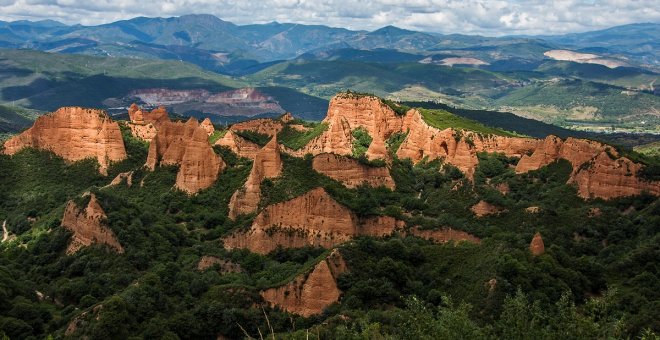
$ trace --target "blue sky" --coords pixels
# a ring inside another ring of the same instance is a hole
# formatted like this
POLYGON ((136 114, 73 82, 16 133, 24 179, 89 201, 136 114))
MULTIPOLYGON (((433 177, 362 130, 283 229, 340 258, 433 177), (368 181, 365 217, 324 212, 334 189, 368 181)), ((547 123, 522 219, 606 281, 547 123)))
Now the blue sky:
POLYGON ((563 0, 553 1, 531 0, 526 1, 476 0, 295 0, 172 0, 152 2, 141 0, 0 0, 0 20, 31 20, 54 19, 68 24, 81 23, 87 25, 105 23, 137 16, 166 17, 188 14, 211 14, 238 24, 262 23, 274 21, 308 24, 322 24, 331 26, 371 30, 388 25, 430 32, 494 35, 517 34, 556 34, 586 31, 637 22, 660 22, 660 3, 656 0, 563 0))

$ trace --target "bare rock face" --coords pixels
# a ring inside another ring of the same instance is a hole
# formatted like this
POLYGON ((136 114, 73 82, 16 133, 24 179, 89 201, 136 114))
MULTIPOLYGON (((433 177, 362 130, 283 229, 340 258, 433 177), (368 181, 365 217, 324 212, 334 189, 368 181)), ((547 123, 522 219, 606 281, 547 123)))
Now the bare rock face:
POLYGON ((233 152, 239 156, 251 159, 255 157, 260 148, 258 144, 254 143, 243 138, 235 134, 233 131, 229 130, 225 134, 224 136, 216 141, 214 145, 224 146, 229 148, 233 152))
POLYGON ((463 172, 468 178, 472 179, 478 163, 477 152, 503 153, 508 156, 519 157, 534 150, 537 144, 537 139, 495 136, 485 136, 469 131, 459 131, 451 129, 440 130, 430 126, 424 121, 420 112, 413 109, 408 112, 403 120, 403 131, 408 131, 408 135, 399 148, 396 155, 400 158, 409 158, 414 162, 418 162, 426 157, 430 160, 443 157, 446 162, 455 166, 463 172))
POLYGON ((322 313, 325 308, 338 301, 342 293, 337 284, 337 280, 338 276, 347 270, 345 261, 338 250, 334 250, 328 257, 317 264, 309 273, 305 273, 298 276, 291 282, 283 286, 266 290, 261 292, 261 296, 272 306, 277 306, 291 313, 297 314, 306 317, 322 313))
POLYGON ((132 104, 128 110, 130 121, 128 125, 134 137, 150 142, 155 136, 157 132, 157 126, 164 121, 169 121, 169 117, 165 108, 164 107, 160 107, 151 111, 141 109, 136 104, 132 104))
POLYGON ((247 180, 243 187, 239 188, 232 196, 229 205, 229 217, 234 220, 238 215, 252 213, 257 210, 261 197, 261 182, 266 178, 272 178, 279 177, 282 171, 282 163, 277 138, 275 135, 255 156, 252 168, 247 180))
POLYGON ((316 155, 322 153, 334 153, 340 155, 350 155, 352 151, 352 131, 360 127, 365 129, 373 139, 367 154, 368 159, 384 159, 388 156, 385 146, 385 141, 392 133, 402 131, 402 119, 388 106, 382 102, 379 98, 371 96, 360 96, 342 93, 335 96, 330 102, 327 115, 323 122, 328 124, 328 129, 318 137, 313 140, 298 153, 302 155, 309 153, 316 155))
POLYGON ((230 128, 231 131, 251 131, 270 136, 274 136, 282 130, 284 126, 284 124, 281 120, 277 120, 265 118, 261 119, 251 120, 234 124, 230 128))
POLYGON ((114 234, 110 229, 103 225, 106 215, 93 193, 87 206, 84 210, 79 209, 73 201, 68 202, 62 219, 61 226, 73 232, 69 246, 67 248, 66 253, 70 255, 85 247, 95 244, 106 244, 117 252, 121 253, 125 252, 117 240, 114 234))
POLYGON ((569 179, 569 183, 573 183, 577 186, 579 195, 584 198, 592 198, 596 197, 606 199, 628 196, 637 195, 644 191, 660 197, 660 181, 645 181, 637 177, 637 173, 641 169, 641 165, 635 163, 625 157, 614 159, 606 152, 602 152, 594 158, 588 166, 579 168, 569 179))
POLYGON ((529 249, 533 256, 538 256, 543 254, 545 250, 544 249, 544 243, 541 235, 538 231, 534 236, 530 244, 529 249))
POLYGON ((285 124, 290 122, 294 120, 295 119, 291 112, 287 112, 279 118, 285 124))
POLYGON ((128 172, 120 173, 111 181, 111 183, 107 185, 109 186, 116 186, 121 184, 124 182, 126 183, 127 187, 131 188, 132 184, 133 176, 133 171, 128 172))
POLYGON ((205 118, 200 125, 206 132, 208 137, 209 136, 211 135, 215 132, 215 128, 209 118, 205 118))
POLYGON ((471 207, 471 211, 478 217, 481 217, 493 214, 496 214, 502 211, 500 208, 487 202, 483 200, 482 200, 478 202, 478 203, 471 207))
POLYGON ((481 243, 480 239, 466 232, 449 228, 445 228, 436 230, 423 230, 416 227, 410 229, 409 234, 429 240, 430 240, 436 243, 461 242, 467 242, 477 244, 481 243))
POLYGON ((225 248, 246 248, 257 253, 266 254, 281 246, 285 248, 298 248, 308 246, 316 246, 328 248, 347 241, 358 235, 383 236, 391 234, 394 230, 401 227, 401 223, 390 217, 376 217, 365 219, 360 219, 349 209, 336 201, 321 188, 316 188, 300 196, 287 201, 268 206, 256 217, 250 229, 246 232, 236 232, 224 239, 225 248))
POLYGON ((571 163, 573 170, 569 179, 568 183, 573 183, 577 186, 579 195, 584 198, 592 198, 596 197, 606 199, 640 194, 643 190, 655 195, 660 195, 660 182, 644 181, 637 176, 641 166, 624 157, 620 157, 614 148, 598 142, 580 139, 568 138, 564 141, 554 136, 550 136, 540 143, 531 156, 523 156, 516 167, 516 173, 522 173, 538 169, 560 159, 566 159, 571 163))
POLYGON ((217 180, 220 172, 224 169, 225 165, 224 161, 216 154, 208 142, 208 135, 203 127, 198 127, 194 132, 191 140, 187 142, 183 155, 180 168, 177 174, 175 187, 189 194, 193 194, 209 187, 217 180))
POLYGON ((96 158, 100 165, 100 172, 106 175, 110 163, 125 160, 127 156, 119 126, 116 122, 112 121, 105 111, 94 109, 86 109, 78 107, 63 107, 52 113, 39 117, 31 128, 5 142, 3 152, 11 156, 26 147, 31 147, 44 150, 48 150, 69 161, 77 161, 88 158, 96 158))
POLYGON ((190 194, 194 194, 201 190, 206 189, 214 183, 225 166, 223 161, 213 150, 208 141, 208 136, 206 131, 194 118, 190 118, 186 123, 165 121, 160 124, 157 135, 151 143, 149 149, 146 166, 153 171, 158 164, 167 165, 180 165, 175 187, 190 194))
POLYGON ((314 157, 312 165, 315 170, 342 183, 349 188, 354 188, 360 185, 365 184, 374 187, 384 186, 393 190, 395 189, 395 183, 391 176, 387 167, 372 167, 361 163, 351 158, 333 154, 323 153, 314 157))

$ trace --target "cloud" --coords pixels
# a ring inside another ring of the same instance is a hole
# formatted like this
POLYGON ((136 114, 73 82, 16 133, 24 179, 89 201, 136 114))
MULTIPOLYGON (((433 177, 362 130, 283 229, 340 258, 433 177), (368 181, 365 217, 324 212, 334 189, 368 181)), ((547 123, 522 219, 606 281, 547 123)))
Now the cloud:
POLYGON ((138 0, 0 0, 0 20, 35 20, 52 19, 71 24, 95 25, 139 16, 156 17, 177 16, 187 14, 213 14, 224 20, 240 24, 264 23, 274 21, 307 24, 319 24, 356 29, 373 30, 386 25, 394 25, 402 28, 432 32, 494 35, 515 34, 556 34, 591 30, 637 22, 660 22, 660 8, 655 0, 492 0, 264 0, 256 1, 234 0, 168 0, 157 2, 138 0))

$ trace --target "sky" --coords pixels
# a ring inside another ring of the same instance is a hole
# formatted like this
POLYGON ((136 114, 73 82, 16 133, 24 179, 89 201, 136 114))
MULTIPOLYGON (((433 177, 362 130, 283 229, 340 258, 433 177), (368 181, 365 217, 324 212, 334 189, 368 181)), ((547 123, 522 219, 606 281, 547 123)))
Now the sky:
POLYGON ((189 14, 212 14, 222 19, 238 24, 268 23, 273 21, 306 24, 317 24, 354 29, 374 30, 387 25, 428 32, 478 34, 491 36, 529 34, 557 34, 588 31, 626 24, 644 22, 660 22, 660 0, 560 0, 554 1, 532 0, 298 0, 176 0, 156 1, 134 0, 0 0, 0 21, 53 19, 67 24, 95 25, 139 16, 156 17, 168 17, 189 14))

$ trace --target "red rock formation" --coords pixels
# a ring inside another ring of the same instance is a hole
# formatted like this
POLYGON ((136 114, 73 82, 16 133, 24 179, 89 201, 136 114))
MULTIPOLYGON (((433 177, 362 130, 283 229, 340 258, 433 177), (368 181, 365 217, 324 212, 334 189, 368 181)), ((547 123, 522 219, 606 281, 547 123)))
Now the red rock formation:
POLYGON ((530 206, 525 209, 526 212, 532 214, 536 214, 540 212, 540 207, 536 206, 530 206))
POLYGON ((157 132, 157 126, 164 121, 169 121, 169 117, 165 108, 164 107, 160 107, 151 111, 143 110, 134 103, 129 107, 128 112, 130 120, 128 124, 133 136, 143 140, 149 142, 154 138, 157 132))
POLYGON ((256 119, 238 123, 231 125, 230 130, 233 131, 251 131, 270 136, 274 136, 282 130, 284 126, 284 124, 281 120, 277 120, 265 118, 261 119, 256 119))
POLYGON ((279 118, 285 124, 290 122, 296 119, 294 117, 291 112, 287 112, 279 118))
POLYGON ((274 178, 280 176, 282 169, 282 163, 277 138, 275 135, 255 156, 251 171, 244 186, 238 189, 232 196, 229 205, 229 217, 234 220, 238 215, 252 213, 257 210, 261 197, 261 182, 266 178, 274 178))
POLYGON ((393 190, 395 189, 395 184, 391 176, 387 167, 373 167, 362 164, 356 160, 339 155, 324 153, 314 157, 312 165, 315 170, 342 183, 349 188, 354 188, 360 185, 365 184, 373 187, 384 186, 393 190))
POLYGON ((334 250, 328 257, 317 264, 310 272, 299 275, 291 282, 283 286, 266 290, 261 292, 261 296, 272 306, 277 306, 291 313, 297 314, 306 317, 322 313, 329 305, 338 301, 342 293, 337 284, 337 280, 338 276, 347 270, 345 261, 338 250, 334 250))
POLYGON ((180 168, 177 174, 175 187, 190 194, 193 194, 203 189, 210 187, 217 179, 220 172, 224 169, 225 165, 224 161, 217 155, 208 142, 208 135, 203 127, 198 127, 194 132, 191 140, 187 142, 183 155, 180 168))
POLYGON ((655 195, 660 195, 660 182, 644 181, 636 176, 641 166, 624 157, 620 157, 614 148, 598 142, 580 139, 568 138, 564 141, 554 136, 550 136, 540 143, 531 156, 523 156, 516 167, 516 172, 521 173, 538 169, 560 159, 566 159, 571 163, 573 170, 568 182, 577 185, 579 195, 584 198, 591 198, 596 197, 606 199, 640 194, 643 190, 655 195))
POLYGON ((360 127, 364 128, 373 139, 368 152, 369 159, 385 159, 387 155, 385 141, 392 133, 402 131, 402 119, 388 106, 383 103, 379 98, 372 96, 360 96, 342 93, 335 96, 330 102, 327 115, 323 122, 328 124, 328 129, 318 137, 313 140, 297 153, 302 155, 309 153, 316 155, 322 153, 333 153, 341 155, 352 155, 352 144, 353 138, 351 132, 360 127))
POLYGON ((476 204, 469 209, 478 217, 481 217, 501 212, 500 208, 487 202, 483 200, 481 200, 476 204))
POLYGON ((408 131, 408 135, 399 148, 396 155, 400 158, 410 158, 413 162, 417 162, 427 157, 431 160, 442 157, 446 162, 455 166, 465 173, 468 178, 472 178, 478 164, 477 152, 502 153, 508 156, 520 157, 536 148, 537 140, 529 138, 522 138, 495 136, 486 136, 470 131, 459 131, 452 129, 440 130, 430 126, 423 120, 421 113, 413 109, 408 112, 403 120, 403 131, 408 131))
POLYGON ((130 172, 119 173, 111 182, 108 186, 114 186, 119 185, 124 182, 126 182, 126 184, 129 188, 132 186, 133 172, 134 171, 130 171, 130 172))
POLYGON ((256 217, 250 230, 246 232, 236 232, 223 240, 226 248, 246 248, 257 253, 266 254, 280 246, 287 248, 298 248, 308 246, 318 246, 326 248, 331 248, 335 245, 349 240, 358 235, 382 236, 391 234, 396 228, 400 228, 401 224, 393 218, 387 217, 377 217, 361 220, 348 208, 338 203, 321 188, 317 188, 303 195, 284 202, 268 206, 256 217))
POLYGON ((426 239, 432 241, 436 243, 459 242, 467 242, 477 244, 481 243, 480 239, 466 232, 449 228, 446 228, 434 230, 423 230, 417 227, 409 229, 409 234, 426 239))
POLYGON ((577 185, 579 195, 584 198, 592 198, 596 197, 605 199, 609 199, 619 197, 638 195, 645 191, 660 197, 660 181, 644 181, 637 177, 637 173, 641 169, 641 165, 635 163, 625 157, 613 159, 606 152, 602 152, 594 158, 589 166, 579 168, 578 171, 574 172, 568 182, 573 183, 577 185))
POLYGON ((112 121, 105 111, 93 109, 86 109, 78 107, 63 107, 53 113, 39 117, 31 128, 5 142, 3 152, 11 156, 26 147, 48 150, 69 161, 76 161, 88 158, 96 158, 100 165, 101 174, 107 174, 107 169, 110 163, 124 160, 127 156, 118 123, 112 121))
POLYGON ((534 236, 531 242, 529 247, 530 251, 533 256, 538 256, 543 254, 544 252, 544 243, 541 235, 538 231, 534 236))
POLYGON ((218 177, 225 165, 221 158, 214 152, 208 141, 208 136, 206 132, 194 118, 190 118, 186 123, 165 121, 160 124, 157 135, 151 143, 149 149, 146 166, 153 171, 158 164, 169 165, 181 165, 177 176, 176 187, 188 193, 193 194, 212 185, 218 177))
POLYGON ((260 148, 257 144, 247 140, 237 135, 229 129, 224 136, 216 141, 215 145, 224 146, 229 148, 233 152, 239 156, 242 157, 253 159, 256 155, 260 148))
POLYGON ((200 125, 206 132, 208 136, 212 135, 215 131, 215 127, 214 126, 209 118, 205 118, 200 125))
POLYGON ((103 225, 106 215, 93 193, 85 210, 80 210, 72 200, 68 202, 62 219, 61 226, 73 232, 73 235, 66 251, 67 254, 72 254, 85 247, 95 244, 105 244, 112 248, 119 253, 123 253, 123 249, 110 229, 103 225))

